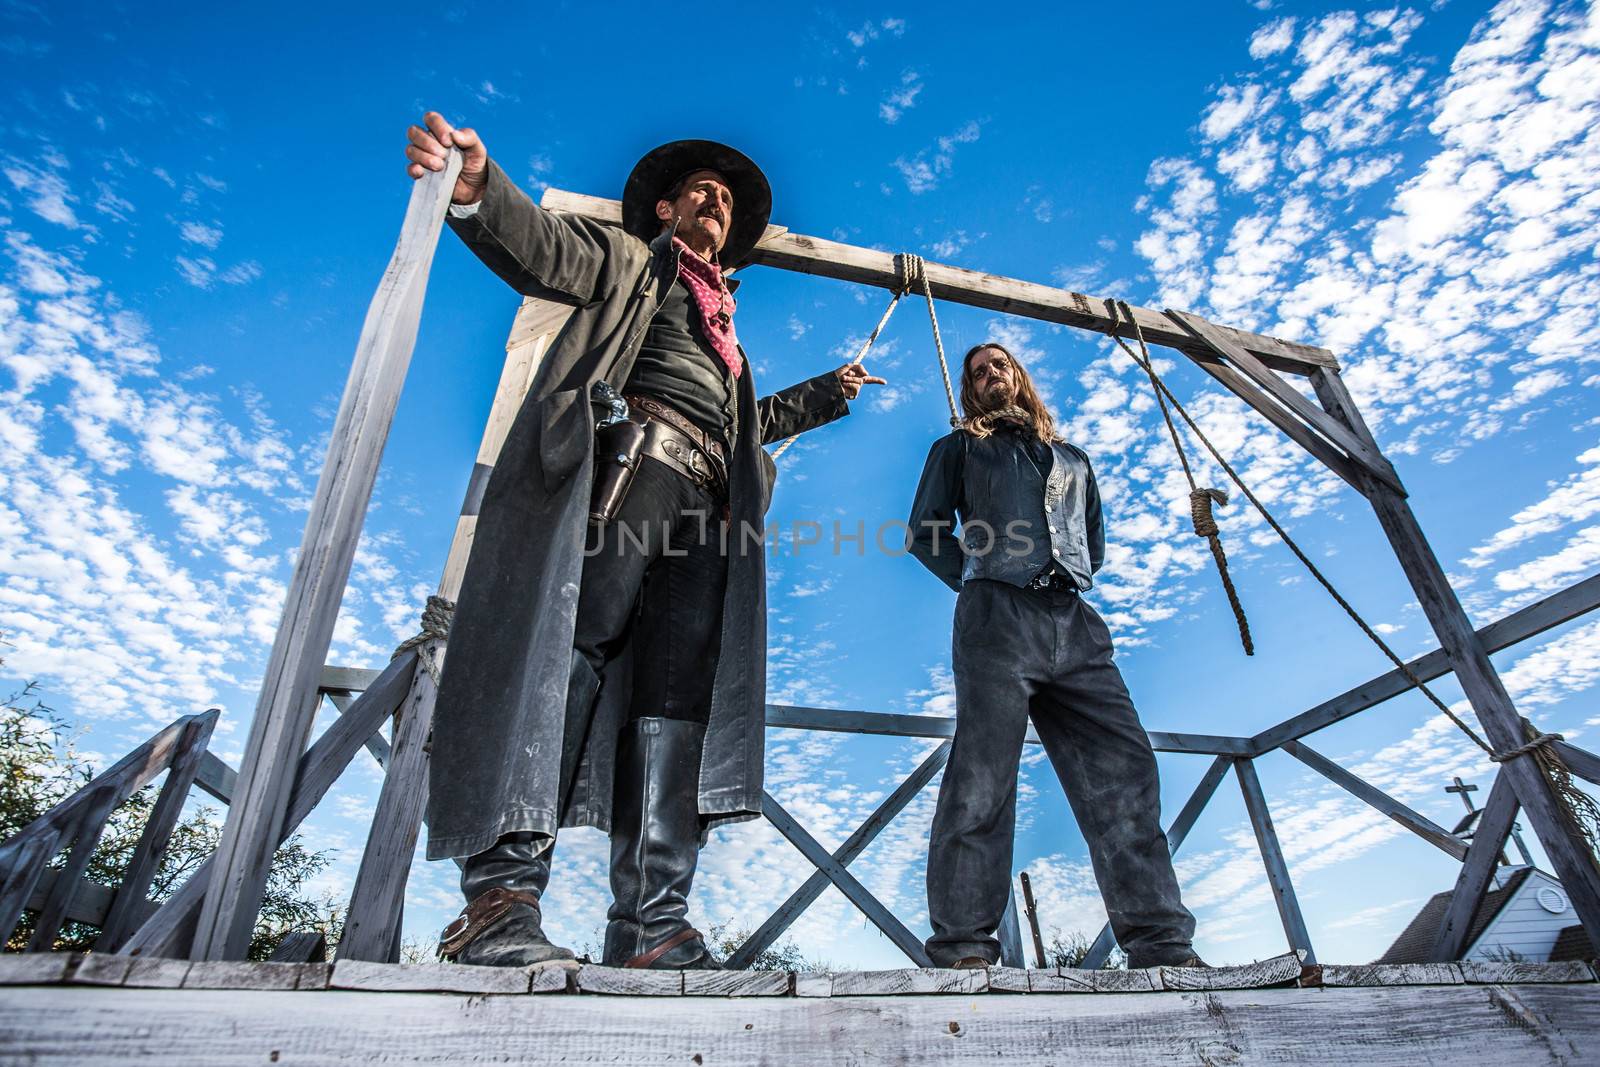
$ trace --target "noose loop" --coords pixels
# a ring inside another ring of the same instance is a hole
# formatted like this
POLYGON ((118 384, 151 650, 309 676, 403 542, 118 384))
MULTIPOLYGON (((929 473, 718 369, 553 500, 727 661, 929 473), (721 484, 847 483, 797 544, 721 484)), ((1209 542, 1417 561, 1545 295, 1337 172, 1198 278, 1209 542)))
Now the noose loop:
POLYGON ((1227 559, 1212 510, 1214 504, 1227 506, 1228 494, 1217 488, 1199 488, 1156 375, 1146 342, 1130 307, 1124 302, 1107 299, 1105 304, 1114 326, 1119 325, 1125 317, 1131 326, 1140 351, 1138 356, 1113 332, 1111 336, 1147 374, 1172 442, 1190 488, 1190 512, 1195 534, 1206 539, 1239 631, 1240 639, 1246 655, 1253 655, 1254 648, 1247 618, 1229 571, 1227 559))

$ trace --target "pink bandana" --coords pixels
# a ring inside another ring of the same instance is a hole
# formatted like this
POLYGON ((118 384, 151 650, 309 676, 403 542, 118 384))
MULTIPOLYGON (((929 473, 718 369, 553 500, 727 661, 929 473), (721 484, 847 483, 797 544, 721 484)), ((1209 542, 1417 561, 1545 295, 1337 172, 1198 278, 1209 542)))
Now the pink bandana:
POLYGON ((723 281, 720 267, 705 260, 695 253, 679 238, 674 237, 674 243, 680 251, 678 275, 690 291, 701 314, 705 334, 718 354, 736 379, 741 375, 742 364, 732 319, 737 305, 723 281))

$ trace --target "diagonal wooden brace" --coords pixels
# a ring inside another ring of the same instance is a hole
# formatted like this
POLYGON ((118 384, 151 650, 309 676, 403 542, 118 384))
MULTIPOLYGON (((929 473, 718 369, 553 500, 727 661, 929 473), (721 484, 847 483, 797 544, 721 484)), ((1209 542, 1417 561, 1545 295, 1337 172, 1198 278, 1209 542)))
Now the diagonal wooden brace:
MULTIPOLYGON (((1405 490, 1396 472, 1379 450, 1298 392, 1255 356, 1236 343, 1218 327, 1197 316, 1168 308, 1166 315, 1191 335, 1226 360, 1321 436, 1344 451, 1353 462, 1403 496, 1405 490)), ((1260 411, 1261 404, 1240 391, 1238 386, 1223 379, 1218 379, 1260 411)))
MULTIPOLYGON (((934 748, 910 776, 897 787, 831 856, 842 866, 847 866, 867 848, 870 844, 947 763, 952 745, 947 741, 934 748)), ((727 960, 729 970, 746 970, 756 958, 780 937, 808 906, 816 900, 830 883, 828 876, 820 870, 811 875, 727 960)))
POLYGON ((871 921, 919 967, 932 967, 921 941, 851 874, 791 815, 768 792, 763 792, 763 812, 769 821, 871 921))

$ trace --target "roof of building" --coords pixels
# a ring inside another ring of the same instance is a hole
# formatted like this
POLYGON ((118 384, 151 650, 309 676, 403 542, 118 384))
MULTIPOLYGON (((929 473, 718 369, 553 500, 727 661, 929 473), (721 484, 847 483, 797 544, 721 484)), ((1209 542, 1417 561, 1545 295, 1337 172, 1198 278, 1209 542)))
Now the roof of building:
MULTIPOLYGON (((1386 964, 1427 962, 1437 933, 1453 895, 1453 890, 1434 895, 1422 908, 1389 948, 1376 962, 1386 964)), ((1487 893, 1472 923, 1463 947, 1473 945, 1507 902, 1511 899, 1526 880, 1534 868, 1524 867, 1512 872, 1501 887, 1487 893)))
POLYGON ((1560 931, 1552 949, 1549 961, 1554 962, 1577 960, 1585 961, 1600 958, 1581 924, 1575 924, 1564 928, 1560 931))

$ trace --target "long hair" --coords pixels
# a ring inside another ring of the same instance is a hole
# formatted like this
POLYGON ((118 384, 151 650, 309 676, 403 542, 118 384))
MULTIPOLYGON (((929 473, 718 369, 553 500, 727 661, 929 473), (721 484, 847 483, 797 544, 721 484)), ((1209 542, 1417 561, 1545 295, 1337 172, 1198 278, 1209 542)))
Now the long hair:
POLYGON ((1039 395, 1027 370, 1007 348, 995 342, 985 342, 974 346, 963 356, 960 395, 964 428, 975 437, 983 438, 993 433, 996 423, 1006 419, 1027 423, 1040 441, 1050 441, 1055 437, 1054 420, 1039 395), (971 362, 976 354, 987 349, 997 350, 1006 356, 1012 366, 1017 385, 1016 395, 1011 407, 991 410, 985 407, 972 383, 971 362))

